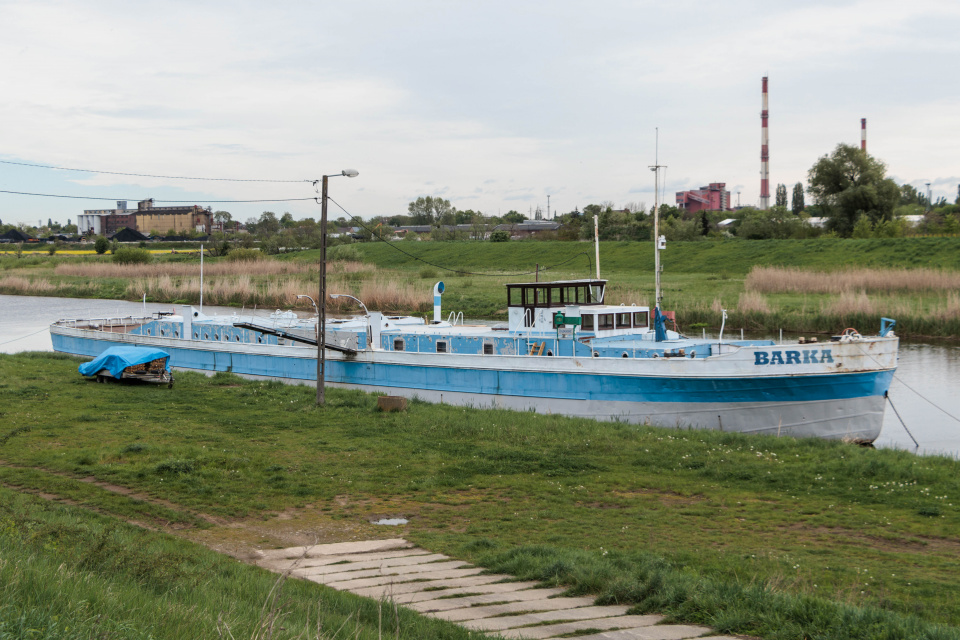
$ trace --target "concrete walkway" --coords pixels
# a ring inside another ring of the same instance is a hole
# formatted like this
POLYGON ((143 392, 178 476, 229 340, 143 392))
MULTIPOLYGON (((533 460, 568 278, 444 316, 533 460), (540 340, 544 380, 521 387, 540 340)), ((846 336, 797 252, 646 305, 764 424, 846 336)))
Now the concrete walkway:
POLYGON ((417 547, 402 539, 381 540, 297 547, 260 552, 259 566, 281 573, 289 571, 291 575, 375 599, 385 598, 426 615, 455 622, 467 628, 515 639, 548 639, 583 632, 577 640, 680 640, 690 638, 709 638, 713 640, 737 640, 730 636, 713 635, 709 627, 660 623, 664 617, 655 615, 627 615, 627 606, 595 606, 591 597, 561 597, 562 589, 537 588, 534 582, 505 582, 513 577, 506 575, 482 575, 482 569, 417 547))

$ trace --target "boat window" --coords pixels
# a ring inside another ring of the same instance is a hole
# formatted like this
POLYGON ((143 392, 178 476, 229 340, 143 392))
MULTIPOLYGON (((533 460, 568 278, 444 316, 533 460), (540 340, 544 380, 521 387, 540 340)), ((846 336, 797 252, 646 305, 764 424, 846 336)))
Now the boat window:
POLYGON ((195 339, 199 339, 199 332, 194 332, 194 337, 195 339))
POLYGON ((614 314, 598 314, 598 326, 597 328, 601 330, 606 329, 614 329, 614 314))
POLYGON ((209 333, 204 333, 203 338, 206 339, 204 340, 209 339, 209 333))
POLYGON ((394 339, 393 347, 395 351, 403 351, 404 349, 404 343, 403 339, 397 338, 398 339, 394 339))
POLYGON ((174 333, 174 337, 177 338, 179 338, 179 331, 175 331, 174 333))
POLYGON ((603 285, 590 285, 590 302, 595 303, 602 303, 603 299, 603 285))
POLYGON ((595 316, 592 314, 583 314, 581 318, 582 323, 580 328, 583 330, 594 330, 594 320, 595 316))
POLYGON ((508 288, 508 306, 522 306, 522 290, 517 288, 508 288))
POLYGON ((238 343, 240 341, 240 337, 239 335, 235 335, 235 339, 238 343))
POLYGON ((635 312, 633 315, 634 327, 648 327, 648 312, 635 312))
POLYGON ((548 350, 545 355, 548 356, 553 356, 553 354, 551 350, 548 350))
POLYGON ((447 351, 447 342, 445 341, 437 341, 436 346, 436 352, 439 353, 446 353, 447 351))
POLYGON ((147 335, 152 335, 151 330, 149 329, 147 329, 147 335))
POLYGON ((616 318, 617 328, 631 328, 631 313, 617 313, 616 318))
POLYGON ((494 352, 494 346, 491 342, 487 342, 483 344, 483 354, 486 355, 492 355, 494 352))

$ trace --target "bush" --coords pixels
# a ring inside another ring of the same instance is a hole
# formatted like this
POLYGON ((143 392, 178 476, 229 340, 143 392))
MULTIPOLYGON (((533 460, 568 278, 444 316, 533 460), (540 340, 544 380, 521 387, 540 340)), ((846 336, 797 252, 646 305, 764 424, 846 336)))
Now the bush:
POLYGON ((361 262, 363 261, 363 255, 357 248, 348 244, 342 244, 328 249, 327 260, 336 261, 361 262))
POLYGON ((245 248, 237 248, 229 251, 226 256, 226 260, 232 262, 245 262, 258 261, 264 259, 264 254, 259 249, 245 248))
POLYGON ((105 254, 109 247, 109 242, 104 236, 98 236, 94 244, 94 249, 96 254, 100 255, 105 254))
POLYGON ((124 247, 116 249, 113 253, 113 262, 119 264, 149 264, 152 260, 152 255, 146 249, 124 247))
POLYGON ((506 242, 510 240, 510 233, 505 230, 495 230, 490 235, 490 242, 506 242))

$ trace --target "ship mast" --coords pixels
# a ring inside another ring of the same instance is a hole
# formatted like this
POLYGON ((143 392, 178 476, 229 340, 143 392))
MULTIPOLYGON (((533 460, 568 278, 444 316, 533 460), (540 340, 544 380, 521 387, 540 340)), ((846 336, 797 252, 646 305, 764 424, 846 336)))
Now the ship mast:
POLYGON ((659 179, 659 172, 661 168, 667 168, 659 164, 658 155, 658 145, 659 131, 657 127, 656 129, 655 165, 649 167, 655 174, 655 193, 654 216, 654 229, 655 261, 655 307, 659 308, 662 300, 661 285, 661 275, 660 252, 662 247, 661 238, 659 230, 659 196, 660 192, 659 179))

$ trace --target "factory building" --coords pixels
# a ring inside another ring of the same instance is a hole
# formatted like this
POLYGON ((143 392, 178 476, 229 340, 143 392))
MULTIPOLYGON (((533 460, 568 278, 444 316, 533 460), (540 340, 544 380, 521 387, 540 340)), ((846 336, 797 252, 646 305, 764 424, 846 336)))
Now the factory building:
POLYGON ((143 233, 161 236, 168 235, 182 235, 188 231, 196 231, 203 234, 210 234, 213 225, 212 212, 197 205, 172 207, 155 207, 153 199, 148 199, 138 203, 136 209, 127 208, 127 201, 118 201, 115 209, 86 210, 77 218, 78 229, 80 234, 110 236, 122 229, 129 228, 143 233))
POLYGON ((730 192, 725 189, 725 183, 712 183, 697 190, 680 191, 676 193, 676 206, 682 210, 692 212, 704 210, 730 210, 730 192))

